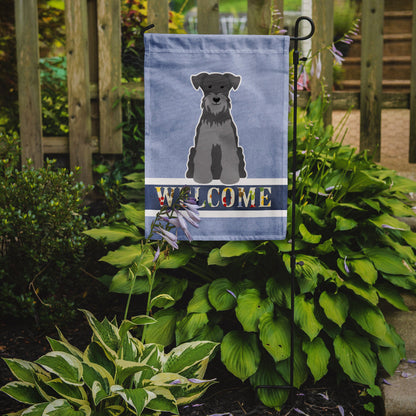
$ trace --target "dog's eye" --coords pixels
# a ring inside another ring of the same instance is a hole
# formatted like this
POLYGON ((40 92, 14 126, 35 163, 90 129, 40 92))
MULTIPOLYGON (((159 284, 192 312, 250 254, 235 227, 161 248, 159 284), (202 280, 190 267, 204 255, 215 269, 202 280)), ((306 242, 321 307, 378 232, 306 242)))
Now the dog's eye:
POLYGON ((220 88, 223 89, 224 87, 224 85, 221 85, 220 88))
POLYGON ((208 88, 211 89, 212 87, 212 85, 208 85, 208 88))

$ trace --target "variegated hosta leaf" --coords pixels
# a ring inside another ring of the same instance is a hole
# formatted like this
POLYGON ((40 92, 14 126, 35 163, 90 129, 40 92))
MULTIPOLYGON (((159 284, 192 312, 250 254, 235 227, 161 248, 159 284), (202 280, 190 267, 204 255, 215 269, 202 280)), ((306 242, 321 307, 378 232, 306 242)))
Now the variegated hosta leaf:
POLYGON ((44 411, 49 404, 49 402, 44 402, 46 403, 35 404, 26 409, 21 413, 14 413, 9 415, 12 416, 14 415, 17 416, 23 415, 21 416, 42 416, 44 411))
POLYGON ((237 301, 237 306, 235 309, 236 316, 246 332, 257 332, 258 330, 259 320, 263 314, 273 311, 273 303, 269 298, 263 299, 261 298, 260 293, 257 289, 248 289, 239 294, 237 301))
MULTIPOLYGON (((162 369, 162 362, 164 358, 163 346, 158 344, 145 344, 144 347, 143 353, 140 359, 140 362, 158 370, 162 369)), ((149 380, 156 372, 153 370, 144 370, 139 373, 135 374, 134 379, 134 383, 135 387, 142 387, 145 380, 149 380)))
POLYGON ((328 365, 330 357, 330 353, 326 347, 324 342, 321 338, 317 337, 312 341, 304 341, 302 347, 303 351, 307 354, 307 364, 315 380, 315 382, 319 380, 324 376, 325 376, 328 370, 328 365))
POLYGON ((120 340, 119 331, 117 327, 108 321, 106 317, 101 323, 88 311, 84 310, 82 311, 88 319, 89 324, 93 331, 94 335, 102 346, 109 352, 112 357, 117 358, 116 352, 120 345, 120 340))
POLYGON ((144 350, 144 346, 142 342, 133 336, 128 332, 127 335, 122 338, 121 342, 121 346, 118 353, 119 358, 130 361, 140 361, 142 355, 144 350))
POLYGON ((153 324, 157 322, 157 320, 149 316, 145 315, 140 315, 135 317, 134 317, 129 320, 123 320, 123 321, 120 326, 119 331, 119 335, 122 340, 124 336, 125 336, 127 332, 133 328, 134 328, 141 325, 146 325, 153 324))
POLYGON ((102 400, 110 395, 110 387, 115 383, 113 378, 106 369, 95 363, 85 362, 83 364, 83 378, 87 386, 91 389, 93 396, 94 404, 96 405, 102 400))
POLYGON ((211 341, 193 341, 195 342, 184 343, 173 349, 166 355, 163 365, 163 371, 168 372, 177 373, 189 378, 203 379, 209 359, 214 352, 219 343, 209 342, 211 341))
POLYGON ((88 346, 84 352, 84 361, 97 364, 102 367, 114 378, 116 369, 114 360, 113 360, 100 344, 96 342, 92 342, 88 346))
POLYGON ((35 373, 42 374, 48 376, 49 374, 40 366, 34 363, 27 361, 19 359, 4 358, 5 363, 6 363, 10 370, 16 378, 20 381, 31 383, 35 383, 35 376, 34 378, 35 373))
POLYGON ((57 392, 59 396, 61 396, 66 399, 71 403, 79 405, 84 405, 88 404, 88 397, 86 392, 84 388, 82 387, 71 385, 64 382, 58 378, 45 383, 50 387, 57 392))
POLYGON ((183 405, 188 404, 196 400, 212 385, 217 382, 214 380, 202 380, 193 378, 189 379, 178 374, 165 372, 163 373, 159 373, 152 377, 149 384, 168 388, 175 398, 177 405, 183 405))
POLYGON ((86 405, 81 407, 77 410, 67 401, 63 399, 58 399, 48 404, 44 410, 42 416, 91 416, 91 408, 86 405))
POLYGON ((100 414, 100 416, 121 416, 124 412, 125 411, 125 407, 117 405, 111 405, 105 407, 100 414))
POLYGON ((69 384, 81 386, 83 384, 82 379, 83 370, 81 362, 77 358, 70 354, 65 352, 57 351, 52 351, 43 356, 36 361, 36 363, 41 365, 44 369, 58 376, 64 381, 69 384))
POLYGON ((14 381, 7 384, 0 389, 1 391, 10 396, 16 400, 28 404, 33 404, 45 402, 43 398, 39 393, 34 384, 28 382, 18 381, 14 381))
MULTIPOLYGON (((285 381, 276 370, 272 360, 265 357, 263 357, 259 367, 255 374, 250 377, 250 383, 255 389, 259 386, 283 386, 287 383, 285 381)), ((287 400, 290 392, 286 389, 272 388, 260 388, 256 390, 259 398, 263 404, 271 408, 279 409, 287 400)))
POLYGON ((141 362, 137 362, 118 359, 117 361, 116 359, 117 378, 116 382, 122 385, 126 378, 137 373, 146 370, 154 371, 152 367, 141 362))
POLYGON ((146 390, 153 393, 157 396, 147 404, 146 408, 159 412, 167 412, 175 414, 179 414, 175 398, 173 394, 166 388, 158 386, 146 386, 146 390))
POLYGON ((125 389, 119 385, 113 385, 111 388, 111 392, 118 395, 123 398, 126 404, 135 411, 137 415, 140 415, 149 402, 155 398, 156 398, 156 394, 143 388, 131 389, 125 389))
POLYGON ((57 340, 47 337, 47 339, 51 347, 52 351, 58 351, 65 352, 74 356, 78 358, 78 359, 82 359, 83 354, 79 349, 72 345, 68 342, 67 341, 57 340))
POLYGON ((221 359, 228 370, 237 377, 244 381, 256 372, 260 362, 261 354, 258 344, 257 335, 253 333, 248 333, 241 331, 232 331, 226 334, 221 344, 221 359))

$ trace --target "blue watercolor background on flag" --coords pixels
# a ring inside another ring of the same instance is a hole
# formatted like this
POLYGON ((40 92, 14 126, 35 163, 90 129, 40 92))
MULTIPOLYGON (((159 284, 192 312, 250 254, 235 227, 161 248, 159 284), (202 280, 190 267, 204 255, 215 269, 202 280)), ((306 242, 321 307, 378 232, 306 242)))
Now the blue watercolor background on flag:
MULTIPOLYGON (((177 193, 180 186, 189 185, 193 194, 198 193, 200 205, 211 194, 213 204, 200 210, 201 216, 200 229, 190 228, 194 240, 265 240, 284 239, 286 234, 287 190, 287 141, 289 97, 289 36, 213 35, 174 35, 145 33, 145 143, 146 235, 156 212, 160 207, 158 197, 163 196, 168 199, 173 187, 177 193), (215 180, 208 184, 201 185, 185 177, 189 150, 194 144, 195 130, 201 115, 202 89, 195 90, 191 82, 191 76, 202 72, 213 73, 231 73, 242 77, 237 91, 231 90, 229 96, 232 102, 231 114, 238 130, 239 144, 244 150, 247 176, 234 185, 227 185, 215 180)), ((177 236, 184 240, 181 230, 177 236)))

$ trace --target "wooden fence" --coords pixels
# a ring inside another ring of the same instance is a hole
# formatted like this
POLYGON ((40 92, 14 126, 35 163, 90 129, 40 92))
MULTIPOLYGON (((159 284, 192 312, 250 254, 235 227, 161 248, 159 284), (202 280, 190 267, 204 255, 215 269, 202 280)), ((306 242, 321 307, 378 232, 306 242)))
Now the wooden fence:
MULTIPOLYGON (((37 0, 15 0, 21 141, 22 145, 22 160, 32 159, 35 167, 42 167, 44 154, 69 154, 71 168, 81 166, 81 179, 86 183, 92 183, 92 153, 120 154, 122 150, 122 133, 119 127, 122 120, 120 98, 126 91, 132 99, 143 99, 143 84, 121 84, 121 61, 120 0, 65 0, 66 37, 68 82, 69 137, 42 137, 42 129, 40 96, 38 31, 37 22, 37 0)), ((374 152, 376 160, 380 158, 381 108, 410 108, 410 139, 409 161, 416 163, 416 19, 413 17, 412 30, 412 76, 410 93, 382 93, 383 26, 384 0, 362 0, 361 81, 359 92, 332 91, 332 69, 333 61, 331 53, 327 50, 322 53, 322 70, 319 77, 312 80, 310 94, 315 98, 321 90, 321 81, 326 85, 332 104, 326 115, 326 122, 330 122, 332 109, 347 109, 353 106, 361 110, 361 133, 360 148, 374 152)), ((312 43, 313 52, 331 44, 333 39, 333 0, 313 0, 312 7, 316 30, 312 43)), ((247 26, 249 34, 268 34, 272 9, 284 10, 284 0, 247 0, 247 26)), ((219 0, 197 0, 198 33, 219 33, 219 0)), ((169 9, 167 0, 148 0, 148 21, 156 25, 154 31, 164 33, 168 32, 169 9)), ((303 93, 299 101, 302 105, 309 97, 309 93, 303 93)), ((413 0, 413 15, 416 16, 416 0, 413 0)))

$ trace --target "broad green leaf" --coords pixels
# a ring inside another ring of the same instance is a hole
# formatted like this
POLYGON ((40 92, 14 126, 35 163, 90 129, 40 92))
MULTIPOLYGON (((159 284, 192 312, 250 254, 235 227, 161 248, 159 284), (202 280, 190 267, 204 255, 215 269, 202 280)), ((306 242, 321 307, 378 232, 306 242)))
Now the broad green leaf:
MULTIPOLYGON (((279 252, 286 253, 290 252, 292 249, 292 244, 287 240, 273 240, 272 243, 278 248, 279 252)), ((304 249, 306 245, 305 244, 302 239, 296 239, 295 242, 295 248, 296 250, 300 250, 304 249)))
POLYGON ((174 348, 166 355, 164 364, 163 365, 163 371, 173 373, 177 373, 183 376, 190 378, 203 379, 207 366, 209 360, 214 353, 218 345, 217 343, 206 341, 194 341, 192 342, 184 343, 174 348))
MULTIPOLYGON (((141 255, 142 251, 142 247, 139 243, 138 245, 121 246, 117 249, 113 251, 109 251, 107 255, 99 259, 116 267, 126 267, 130 266, 137 257, 141 255)), ((147 251, 144 255, 142 259, 142 265, 149 267, 152 263, 154 257, 150 251, 147 251)), ((144 275, 143 270, 139 275, 144 275)))
POLYGON ((205 341, 203 340, 219 343, 223 340, 224 333, 222 329, 219 325, 217 325, 207 324, 198 335, 193 338, 193 341, 205 341))
POLYGON ((336 337, 334 341, 334 348, 336 357, 344 371, 351 379, 352 381, 371 386, 375 384, 375 379, 377 371, 377 362, 375 354, 371 349, 371 345, 368 339, 357 334, 350 330, 345 330, 344 332, 336 337))
POLYGON ((407 311, 409 310, 402 297, 396 287, 386 282, 384 283, 380 283, 375 286, 378 294, 380 298, 384 299, 392 305, 398 309, 403 311, 407 311))
POLYGON ((220 248, 220 254, 222 258, 235 257, 240 256, 244 254, 249 253, 255 250, 256 246, 255 242, 245 241, 232 241, 228 242, 220 248))
POLYGON ((121 208, 123 213, 125 217, 135 225, 143 229, 144 229, 145 225, 145 211, 141 209, 137 209, 133 204, 121 204, 121 208))
POLYGON ((231 262, 230 258, 225 258, 221 257, 220 250, 219 248, 213 248, 215 249, 211 250, 208 256, 207 263, 210 266, 227 266, 231 262))
POLYGON ((182 320, 177 323, 176 334, 176 341, 177 345, 190 340, 201 333, 202 329, 207 325, 209 321, 206 313, 192 313, 185 316, 182 320))
POLYGON ((184 293, 188 286, 188 280, 174 277, 169 275, 164 275, 160 280, 154 289, 152 293, 155 297, 159 295, 167 295, 171 297, 170 301, 168 298, 158 300, 155 306, 159 308, 167 308, 172 306, 181 299, 184 293))
POLYGON ((340 328, 347 319, 349 307, 348 297, 344 294, 340 292, 334 293, 330 293, 326 291, 323 291, 320 296, 319 301, 320 306, 322 307, 327 318, 336 323, 340 328))
POLYGON ((380 228, 393 229, 403 231, 409 231, 411 227, 407 224, 385 213, 375 218, 370 219, 369 221, 375 225, 380 228))
POLYGON ((103 348, 100 344, 96 342, 91 342, 87 347, 84 353, 84 359, 85 361, 97 364, 102 367, 113 377, 115 376, 115 364, 113 360, 108 356, 103 348))
MULTIPOLYGON (((296 257, 295 275, 296 275, 299 285, 301 289, 301 293, 306 293, 312 291, 316 288, 318 281, 318 274, 323 273, 325 269, 322 265, 318 258, 311 256, 302 254, 298 254, 296 257)), ((284 254, 283 258, 285 265, 289 273, 291 272, 290 255, 284 254)))
POLYGON ((31 362, 19 359, 3 358, 3 359, 15 377, 20 381, 31 383, 35 383, 35 379, 34 374, 36 373, 48 376, 48 374, 43 368, 36 364, 31 362))
POLYGON ((120 326, 119 331, 119 335, 121 339, 126 335, 127 331, 129 331, 133 328, 138 327, 136 326, 150 325, 155 323, 158 321, 154 318, 146 315, 140 315, 133 317, 129 320, 123 320, 123 321, 120 326))
MULTIPOLYGON (((149 292, 149 284, 147 278, 137 277, 134 281, 134 283, 128 268, 123 268, 112 278, 109 287, 110 292, 126 294, 132 293, 137 295, 149 292)), ((139 272, 142 273, 142 267, 139 272)))
POLYGON ((27 382, 21 381, 13 381, 3 386, 0 390, 1 391, 6 394, 18 401, 27 404, 33 404, 40 403, 44 402, 44 398, 40 395, 36 388, 35 384, 27 382))
POLYGON ((402 231, 401 236, 406 242, 406 243, 410 245, 411 247, 416 248, 416 233, 412 231, 406 231, 408 232, 403 232, 402 231))
POLYGON ((290 281, 286 276, 282 275, 283 276, 279 276, 279 281, 277 277, 273 277, 269 279, 266 284, 266 293, 275 304, 284 308, 289 308, 291 303, 291 285, 290 281))
MULTIPOLYGON (((282 386, 286 384, 284 380, 275 369, 273 361, 266 358, 263 358, 255 374, 250 377, 250 384, 255 388, 259 386, 282 386)), ((289 396, 289 391, 286 389, 279 389, 261 388, 257 390, 257 394, 262 403, 268 407, 280 410, 281 406, 286 402, 289 396)))
POLYGON ((331 355, 326 346, 322 338, 317 337, 312 341, 304 341, 302 346, 303 351, 307 354, 307 364, 314 378, 315 382, 319 380, 327 374, 329 360, 331 355))
POLYGON ((352 179, 348 188, 348 192, 354 193, 357 192, 364 192, 367 194, 373 194, 381 191, 388 188, 388 185, 383 181, 378 179, 371 175, 371 171, 358 170, 353 174, 352 179))
POLYGON ((321 256, 331 253, 335 251, 332 238, 330 238, 317 246, 316 248, 315 246, 315 253, 321 256))
POLYGON ((118 352, 118 356, 122 359, 131 361, 135 361, 139 360, 142 355, 144 351, 144 347, 143 343, 133 336, 129 332, 122 338, 120 350, 118 352))
MULTIPOLYGON (((298 388, 307 380, 309 372, 306 360, 306 356, 301 347, 300 343, 295 340, 294 351, 294 358, 293 385, 298 388)), ((276 369, 278 372, 285 380, 288 384, 290 381, 290 358, 287 359, 276 364, 276 369)))
POLYGON ((224 278, 220 278, 213 281, 210 285, 208 291, 208 297, 210 302, 217 311, 223 311, 231 309, 235 306, 236 302, 235 296, 233 296, 233 292, 235 294, 236 290, 234 286, 228 279, 224 278))
POLYGON ((398 199, 396 198, 385 198, 380 196, 376 198, 382 203, 382 205, 391 210, 393 216, 397 217, 401 217, 414 216, 414 212, 411 207, 406 204, 398 199))
POLYGON ((322 235, 316 235, 309 232, 309 231, 303 223, 299 225, 299 231, 301 234, 303 241, 304 241, 311 244, 319 244, 320 241, 322 237, 322 235))
POLYGON ((305 295, 297 295, 295 298, 295 309, 294 318, 295 322, 309 337, 311 341, 318 335, 323 326, 316 318, 315 313, 315 307, 314 303, 312 299, 307 300, 305 295))
POLYGON ((354 259, 348 261, 352 271, 360 276, 362 280, 370 285, 372 285, 376 282, 378 275, 377 271, 370 260, 366 259, 354 259))
POLYGON ((368 301, 374 305, 378 305, 378 297, 377 292, 375 288, 367 284, 360 279, 352 277, 350 277, 346 280, 344 280, 342 285, 354 292, 356 295, 360 296, 368 301))
POLYGON ((347 231, 357 227, 358 223, 354 219, 348 218, 343 217, 338 215, 335 215, 334 217, 336 221, 336 226, 334 231, 347 231))
POLYGON ((390 189, 391 192, 404 192, 402 193, 416 192, 416 182, 413 180, 402 176, 396 175, 394 175, 394 180, 390 189))
POLYGON ((373 263, 377 270, 381 271, 381 272, 393 275, 414 275, 415 273, 413 269, 404 260, 397 256, 395 252, 390 249, 386 248, 369 248, 363 250, 366 255, 373 263))
POLYGON ((167 412, 179 415, 178 409, 176 404, 176 400, 172 393, 166 388, 158 386, 150 386, 152 385, 146 387, 146 390, 153 393, 157 396, 149 402, 146 406, 146 408, 159 412, 167 412))
POLYGON ((369 206, 371 208, 377 212, 380 212, 380 206, 379 202, 376 201, 372 199, 366 198, 362 198, 362 202, 363 202, 369 206))
MULTIPOLYGON (((387 332, 386 322, 383 315, 378 307, 369 304, 365 302, 355 302, 351 306, 350 311, 350 315, 360 326, 363 329, 368 333, 381 340, 381 341, 388 342, 386 338, 387 332)), ((388 343, 387 346, 392 345, 388 343)))
POLYGON ((256 289, 247 289, 238 296, 237 302, 237 306, 235 309, 236 316, 246 332, 257 332, 259 320, 262 315, 268 312, 273 312, 273 304, 269 298, 261 299, 260 292, 256 289))
POLYGON ((290 348, 291 343, 290 336, 290 325, 288 321, 284 316, 280 316, 274 319, 271 313, 266 313, 260 318, 259 329, 259 337, 263 345, 263 346, 275 361, 280 361, 284 360, 290 356, 290 348))
POLYGON ((96 416, 120 416, 124 413, 125 409, 123 406, 115 405, 109 405, 111 406, 106 406, 100 414, 96 416))
POLYGON ((123 224, 116 223, 114 224, 97 229, 92 229, 84 231, 84 233, 97 240, 103 239, 107 243, 111 243, 118 242, 126 238, 130 239, 132 241, 138 241, 143 238, 143 234, 139 233, 136 227, 123 224))
POLYGON ((143 388, 131 389, 125 389, 119 385, 115 385, 111 387, 111 392, 117 394, 122 397, 126 404, 135 411, 137 415, 140 415, 144 409, 150 401, 156 398, 156 394, 143 388))
POLYGON ((174 339, 174 335, 176 326, 176 322, 178 314, 176 310, 169 308, 171 309, 161 310, 156 312, 153 316, 157 321, 157 322, 151 325, 146 326, 143 333, 146 343, 156 343, 161 345, 166 346, 172 343, 174 339))
POLYGON ((326 226, 325 217, 325 212, 322 208, 315 205, 309 204, 305 205, 307 206, 302 207, 302 214, 309 216, 314 222, 317 225, 322 228, 326 226))
POLYGON ((40 365, 47 371, 57 375, 64 381, 69 384, 80 386, 83 384, 81 379, 83 374, 81 362, 75 357, 68 353, 59 351, 52 351, 41 357, 35 362, 40 365))
POLYGON ((411 290, 412 290, 416 289, 416 280, 415 276, 411 275, 395 275, 384 273, 382 273, 383 278, 394 285, 404 289, 411 290))
MULTIPOLYGON (((170 254, 166 255, 162 252, 159 258, 160 263, 159 267, 162 269, 176 269, 184 266, 196 255, 191 247, 185 245, 181 245, 180 249, 168 253, 170 254)), ((152 258, 153 260, 153 255, 152 258)))
POLYGON ((175 299, 171 296, 167 294, 159 294, 152 298, 150 305, 151 307, 155 307, 154 306, 159 308, 163 307, 168 304, 170 304, 170 305, 175 302, 175 299))
POLYGON ((74 404, 80 405, 84 404, 88 404, 88 399, 86 391, 83 387, 71 385, 65 382, 58 378, 47 382, 47 385, 57 392, 61 396, 65 399, 74 404))
POLYGON ((258 344, 256 334, 233 330, 226 334, 221 344, 221 359, 229 372, 244 381, 251 376, 257 371, 261 357, 261 353, 258 344))
POLYGON ((209 284, 206 284, 197 288, 194 292, 193 298, 189 301, 187 309, 188 314, 191 313, 205 313, 211 310, 212 306, 209 301, 208 296, 208 292, 209 284))
POLYGON ((395 372, 402 358, 399 350, 396 346, 390 347, 383 347, 379 347, 378 356, 380 362, 385 370, 392 376, 395 372))
POLYGON ((110 395, 110 387, 114 384, 114 380, 108 371, 99 365, 94 363, 84 362, 83 365, 83 377, 85 384, 89 387, 92 392, 93 399, 95 405, 98 405, 102 400, 110 395))

